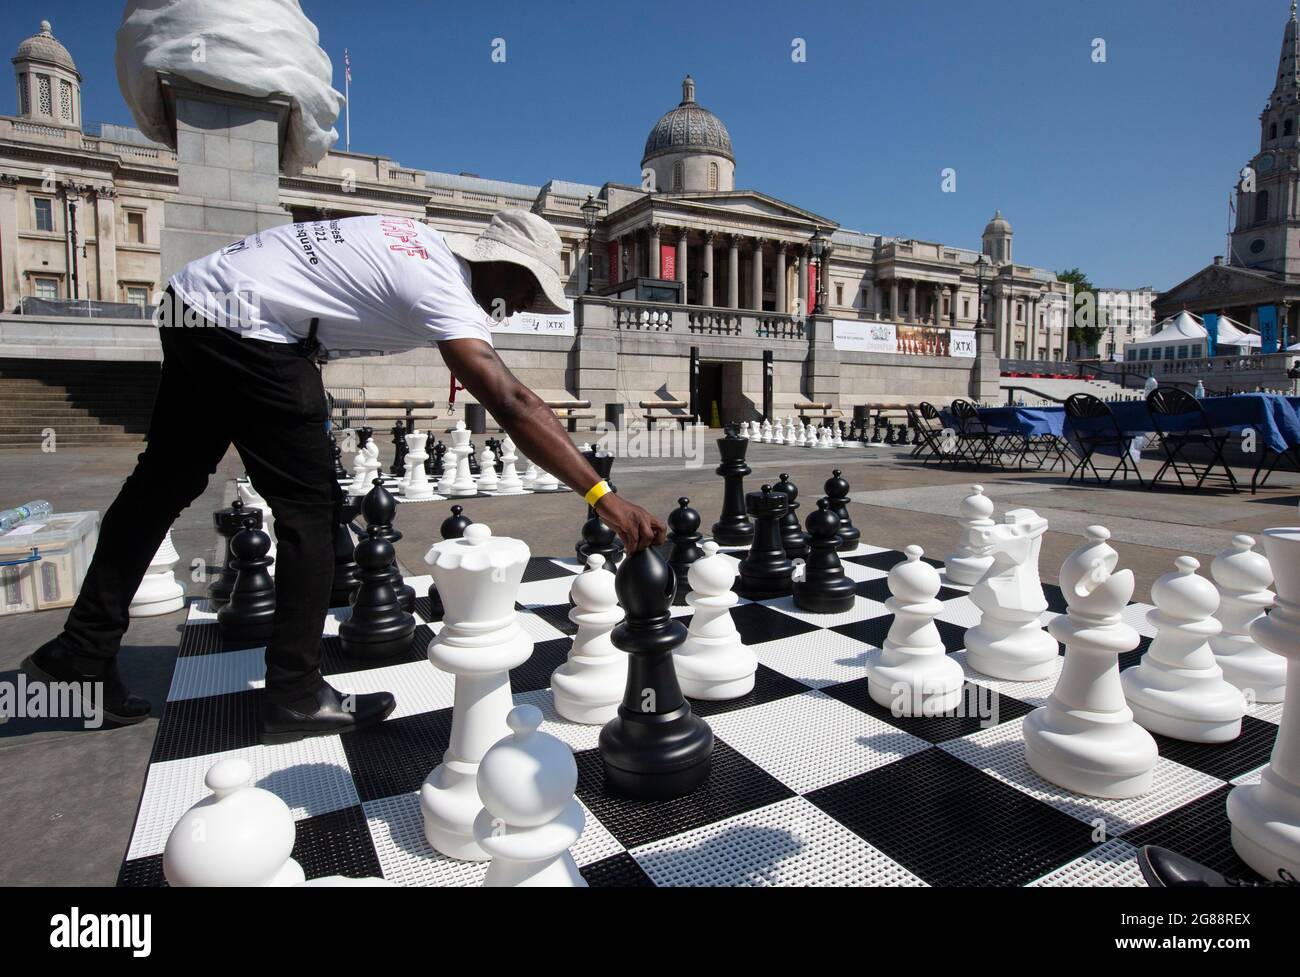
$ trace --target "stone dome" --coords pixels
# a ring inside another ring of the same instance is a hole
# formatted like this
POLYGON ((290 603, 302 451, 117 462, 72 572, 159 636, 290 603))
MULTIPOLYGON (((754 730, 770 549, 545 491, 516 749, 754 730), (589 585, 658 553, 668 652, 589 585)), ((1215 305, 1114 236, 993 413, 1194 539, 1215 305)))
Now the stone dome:
POLYGON ((734 162, 731 140, 727 128, 718 117, 695 101, 694 79, 688 75, 682 83, 683 97, 679 105, 662 116, 649 133, 645 145, 643 162, 665 155, 694 151, 718 155, 734 162))
POLYGON ((68 50, 53 36, 50 21, 42 20, 38 33, 29 37, 21 42, 13 59, 15 63, 20 61, 29 60, 54 65, 73 73, 78 73, 75 64, 68 50))
POLYGON ((1008 221, 1002 217, 1000 210, 996 210, 994 217, 989 221, 984 231, 984 235, 995 234, 1009 234, 1012 230, 1008 221))

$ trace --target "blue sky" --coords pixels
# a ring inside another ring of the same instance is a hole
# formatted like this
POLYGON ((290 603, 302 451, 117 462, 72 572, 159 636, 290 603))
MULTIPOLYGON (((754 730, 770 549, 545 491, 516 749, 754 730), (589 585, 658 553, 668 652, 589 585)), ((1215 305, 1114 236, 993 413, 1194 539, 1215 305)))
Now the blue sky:
MULTIPOLYGON (((1099 286, 1169 288, 1222 253, 1234 175, 1258 147, 1258 116, 1270 91, 1289 5, 1285 0, 1006 0, 977 4, 947 0, 865 0, 833 2, 662 0, 653 3, 497 0, 457 3, 408 0, 302 0, 335 64, 335 86, 341 90, 343 48, 352 52, 352 149, 388 155, 405 165, 539 184, 548 179, 637 182, 643 139, 660 114, 677 104, 683 74, 696 77, 698 99, 728 124, 737 157, 737 187, 758 189, 856 229, 976 247, 986 219, 999 207, 1014 225, 1017 260, 1056 269, 1080 265, 1099 286), (956 169, 956 193, 941 192, 941 170, 956 169), (807 62, 790 59, 795 37, 806 40, 807 62), (1105 39, 1106 63, 1092 62, 1092 41, 1105 39), (505 39, 505 63, 491 60, 493 38, 505 39)), ((122 6, 112 0, 44 0, 4 19, 9 51, 46 16, 83 73, 85 120, 130 122, 113 70, 113 38, 122 6)))

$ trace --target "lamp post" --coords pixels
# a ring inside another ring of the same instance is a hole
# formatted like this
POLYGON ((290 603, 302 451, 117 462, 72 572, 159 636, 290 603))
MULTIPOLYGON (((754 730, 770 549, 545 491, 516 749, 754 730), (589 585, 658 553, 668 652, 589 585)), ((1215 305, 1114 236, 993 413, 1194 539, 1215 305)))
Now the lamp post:
POLYGON ((977 277, 977 316, 975 327, 978 331, 983 325, 983 304, 984 282, 984 273, 989 264, 987 257, 981 253, 975 261, 977 277))
POLYGON ((586 260, 587 271, 584 294, 591 293, 594 264, 593 259, 593 237, 599 211, 599 206, 594 199, 593 195, 589 193, 587 199, 580 207, 587 233, 586 247, 587 251, 586 260))
POLYGON ((810 242, 814 265, 817 271, 817 287, 812 300, 813 305, 811 315, 818 315, 823 313, 822 297, 825 277, 822 265, 822 256, 825 250, 826 242, 820 228, 816 228, 810 242))

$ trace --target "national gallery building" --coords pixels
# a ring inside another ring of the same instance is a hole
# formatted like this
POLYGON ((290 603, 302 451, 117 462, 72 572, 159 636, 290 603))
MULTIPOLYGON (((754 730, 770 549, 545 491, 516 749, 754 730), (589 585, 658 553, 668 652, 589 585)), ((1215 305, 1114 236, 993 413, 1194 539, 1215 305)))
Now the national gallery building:
MULTIPOLYGON (((845 410, 854 404, 997 396, 997 359, 1064 360, 1069 349, 1070 287, 1048 270, 1016 262, 1010 221, 997 212, 982 230, 979 250, 859 231, 755 189, 737 189, 737 155, 727 125, 699 102, 694 79, 684 79, 677 104, 652 124, 631 179, 594 186, 557 179, 536 186, 408 168, 385 156, 334 151, 296 176, 271 171, 271 206, 287 220, 310 222, 375 212, 416 218, 448 232, 476 233, 502 208, 522 207, 544 216, 561 234, 573 315, 544 320, 520 316, 502 325, 497 344, 505 361, 547 399, 584 399, 599 403, 687 399, 693 362, 698 370, 703 419, 740 420, 760 414, 765 392, 779 415, 803 400, 831 402, 845 410)), ((16 114, 0 117, 0 336, 7 358, 157 360, 157 340, 139 319, 174 268, 193 255, 166 246, 169 201, 203 199, 207 221, 237 239, 256 229, 241 222, 239 202, 259 178, 251 159, 198 159, 186 185, 186 155, 149 141, 131 126, 83 125, 80 74, 69 52, 45 22, 15 52, 16 114)), ((362 389, 369 398, 445 399, 450 379, 434 349, 329 364, 325 380, 332 387, 362 389)))

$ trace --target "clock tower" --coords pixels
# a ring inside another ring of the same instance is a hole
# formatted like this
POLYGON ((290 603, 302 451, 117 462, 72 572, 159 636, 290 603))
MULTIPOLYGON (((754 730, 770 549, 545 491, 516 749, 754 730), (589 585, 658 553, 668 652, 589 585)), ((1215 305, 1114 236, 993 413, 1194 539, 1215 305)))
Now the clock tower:
POLYGON ((1297 21, 1297 5, 1293 0, 1289 20, 1285 28, 1281 52, 1273 90, 1260 116, 1261 134, 1259 150, 1238 182, 1236 224, 1232 234, 1232 250, 1227 263, 1264 272, 1279 278, 1300 281, 1300 164, 1297 157, 1300 137, 1300 50, 1297 45, 1300 26, 1297 21))

